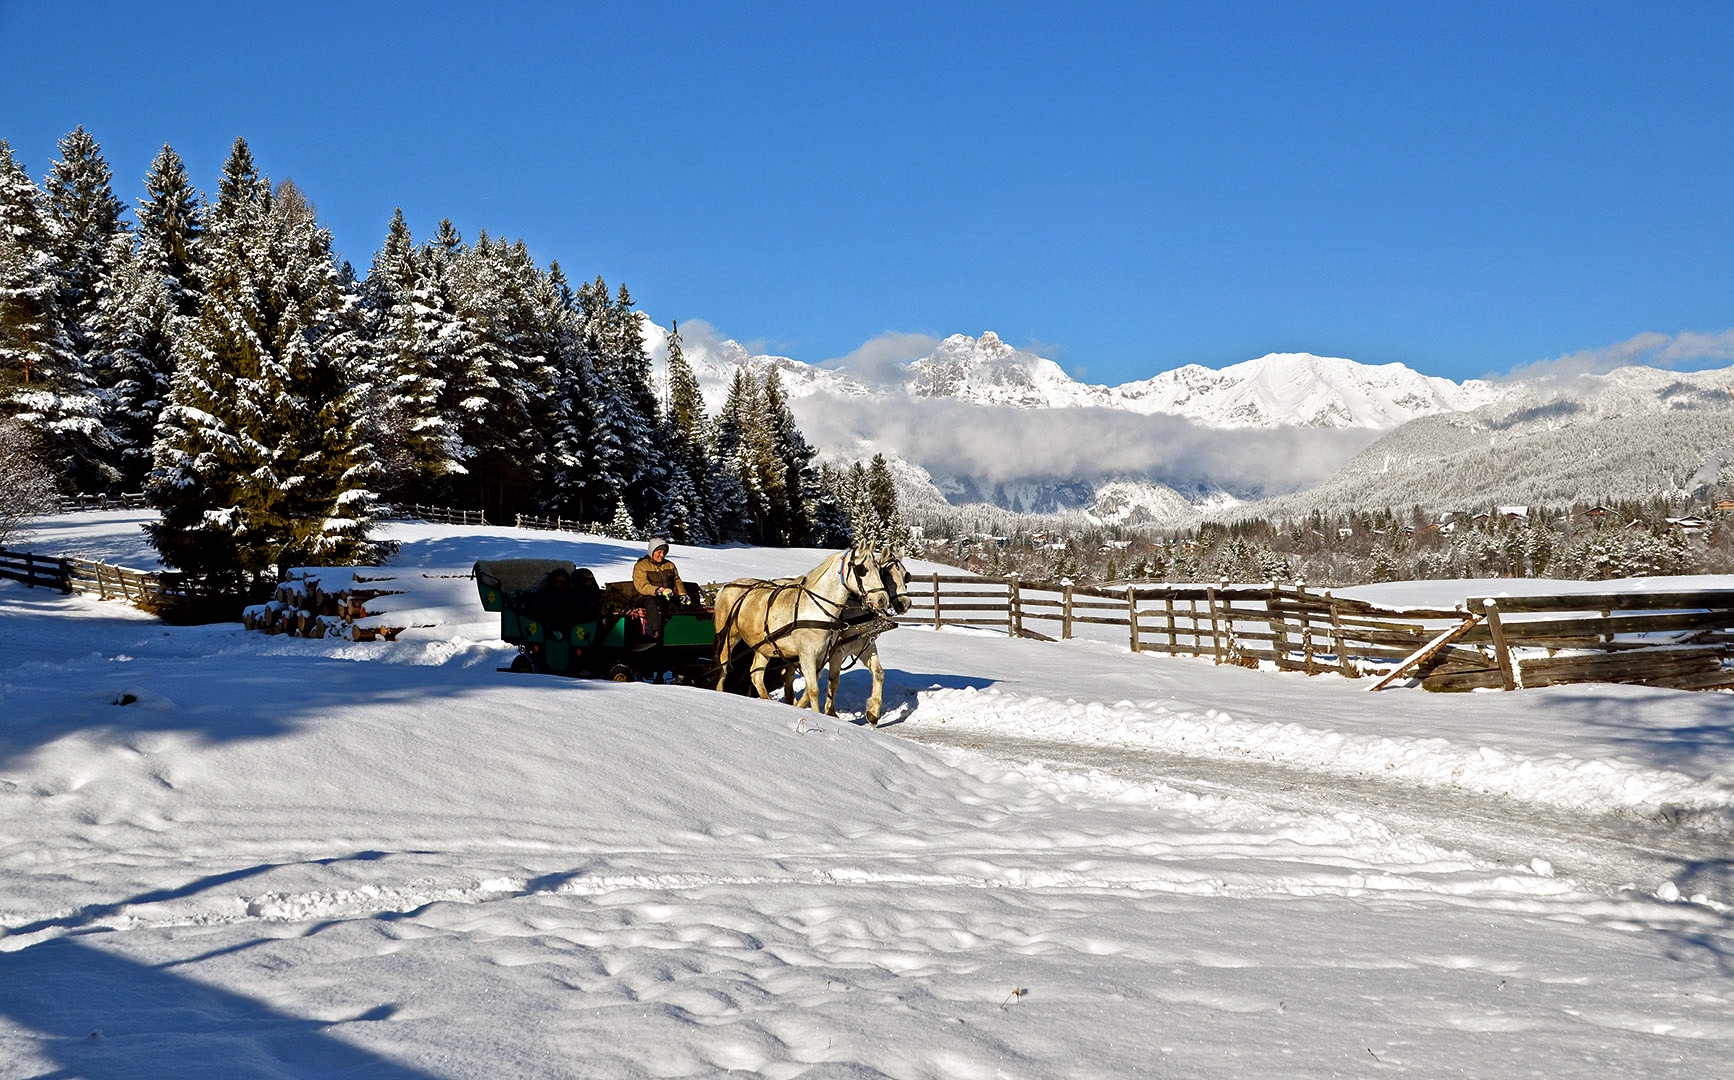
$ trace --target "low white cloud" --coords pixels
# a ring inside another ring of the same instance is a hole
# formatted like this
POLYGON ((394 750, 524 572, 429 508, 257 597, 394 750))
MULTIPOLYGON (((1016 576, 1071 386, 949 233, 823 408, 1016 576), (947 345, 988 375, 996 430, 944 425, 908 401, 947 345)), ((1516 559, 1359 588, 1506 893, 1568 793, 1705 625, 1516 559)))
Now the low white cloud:
POLYGON ((1177 486, 1200 485, 1279 493, 1306 487, 1327 478, 1347 459, 1379 436, 1376 431, 1297 428, 1221 430, 1169 415, 1144 416, 1107 409, 1021 409, 1004 406, 980 406, 944 399, 899 398, 883 400, 818 394, 793 403, 803 431, 820 447, 850 447, 865 440, 939 475, 967 476, 985 482, 1148 476, 1177 486))
POLYGON ((826 362, 823 366, 834 369, 865 385, 877 388, 901 387, 907 377, 907 368, 910 362, 931 354, 940 345, 940 339, 929 335, 913 333, 887 332, 872 339, 842 358, 826 362))
POLYGON ((1560 356, 1515 368, 1504 376, 1505 381, 1557 378, 1606 373, 1621 367, 1636 365, 1683 370, 1696 370, 1734 361, 1734 328, 1714 333, 1689 332, 1673 335, 1657 332, 1645 332, 1616 343, 1560 356))

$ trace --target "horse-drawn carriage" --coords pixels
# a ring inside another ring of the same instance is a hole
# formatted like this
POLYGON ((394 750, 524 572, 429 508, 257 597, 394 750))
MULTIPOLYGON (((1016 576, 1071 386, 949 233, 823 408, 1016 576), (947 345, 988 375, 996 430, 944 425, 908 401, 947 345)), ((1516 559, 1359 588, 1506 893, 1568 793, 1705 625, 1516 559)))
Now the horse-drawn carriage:
POLYGON ((837 679, 844 664, 859 660, 873 673, 873 690, 865 712, 869 723, 878 723, 884 676, 877 657, 876 638, 895 624, 890 616, 908 611, 907 571, 894 553, 857 547, 831 556, 805 576, 774 579, 740 579, 719 588, 714 609, 693 596, 664 620, 660 635, 648 630, 643 603, 627 583, 611 583, 592 606, 580 604, 576 610, 551 603, 543 583, 552 575, 578 573, 573 563, 564 560, 516 559, 477 561, 474 572, 484 609, 501 615, 501 638, 520 648, 511 670, 610 678, 620 681, 654 680, 715 685, 716 689, 767 696, 780 683, 788 702, 797 672, 807 681, 802 703, 817 710, 824 702, 821 676, 828 670, 828 712, 835 716, 837 679))
POLYGON ((543 583, 557 571, 569 577, 579 571, 571 561, 546 559, 478 560, 473 570, 484 609, 501 615, 501 638, 520 649, 511 670, 636 681, 704 682, 715 669, 715 629, 712 609, 694 594, 665 619, 659 634, 649 630, 642 598, 634 594, 629 583, 610 583, 599 595, 559 604, 552 602, 543 583))

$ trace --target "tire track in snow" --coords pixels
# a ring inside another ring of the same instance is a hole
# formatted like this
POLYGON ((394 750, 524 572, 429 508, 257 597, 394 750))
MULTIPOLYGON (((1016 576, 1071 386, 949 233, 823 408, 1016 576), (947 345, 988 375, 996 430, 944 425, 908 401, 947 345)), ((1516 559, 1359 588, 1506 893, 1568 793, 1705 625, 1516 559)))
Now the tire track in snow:
POLYGON ((1376 820, 1392 830, 1466 852, 1481 862, 1564 876, 1591 891, 1609 895, 1634 890, 1667 900, 1688 899, 1726 913, 1734 910, 1734 860, 1729 859, 1727 837, 1719 828, 1697 829, 1663 817, 1648 819, 1515 802, 1466 789, 1426 786, 1383 776, 1355 776, 1325 772, 1252 758, 1239 761, 1132 746, 1041 739, 992 731, 982 724, 938 724, 917 707, 910 720, 887 730, 912 741, 976 753, 1013 767, 1027 762, 1072 774, 1102 773, 1131 785, 1156 785, 1197 797, 1242 800, 1276 815, 1291 814, 1336 821, 1346 812, 1376 820))

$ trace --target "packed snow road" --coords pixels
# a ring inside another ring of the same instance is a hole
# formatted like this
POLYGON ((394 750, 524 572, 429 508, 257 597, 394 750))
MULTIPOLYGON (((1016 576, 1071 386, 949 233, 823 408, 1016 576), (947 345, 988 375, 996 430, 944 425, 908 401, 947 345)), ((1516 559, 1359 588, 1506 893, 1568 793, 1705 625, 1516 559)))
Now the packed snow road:
MULTIPOLYGON (((1349 708, 1387 707, 1385 731, 1410 726, 1405 710, 1454 709, 1469 712, 1500 703, 1496 695, 1429 695, 1400 691, 1360 698, 1341 695, 1348 681, 1214 669, 1204 661, 1139 656, 1088 642, 1035 648, 1071 650, 1063 665, 1044 655, 997 670, 989 693, 920 685, 924 679, 894 669, 888 677, 889 732, 923 743, 979 753, 1013 766, 1110 778, 1184 798, 1236 805, 1253 821, 1310 819, 1338 832, 1346 821, 1359 820, 1373 833, 1424 841, 1492 865, 1516 866, 1572 880, 1578 888, 1610 895, 1639 888, 1734 912, 1734 817, 1711 786, 1641 768, 1614 775, 1556 754, 1512 765, 1510 753, 1476 745, 1473 758, 1502 765, 1490 786, 1465 781, 1461 770, 1376 768, 1354 753, 1325 763, 1292 744, 1330 739, 1349 708), (1291 711, 1282 722, 1244 725, 1251 736, 1225 742, 1184 730, 1153 736, 1148 729, 1173 716, 1204 716, 1213 727, 1233 723, 1226 706, 1242 717, 1263 712, 1255 686, 1274 680, 1325 691, 1319 717, 1291 711), (1685 805, 1658 799, 1597 805, 1595 796, 1572 788, 1587 766, 1593 792, 1617 786, 1647 793, 1671 783, 1685 805), (1168 689, 1174 696, 1134 703, 1119 692, 1168 689), (1038 669, 1042 695, 1003 687, 1024 685, 1038 669), (1128 686, 1128 668, 1145 667, 1142 685, 1128 686), (1498 783, 1499 771, 1525 778, 1529 783, 1498 783)), ((1598 688, 1590 693, 1656 694, 1631 688, 1598 688)), ((1449 760, 1452 750, 1431 739, 1430 751, 1449 760)), ((921 644, 924 654, 948 651, 938 640, 921 644)), ((1367 870, 1379 870, 1377 849, 1367 852, 1367 870)), ((889 656, 908 641, 887 639, 884 647, 889 656)), ((1005 640, 1001 646, 1015 655, 1025 644, 1005 640)))

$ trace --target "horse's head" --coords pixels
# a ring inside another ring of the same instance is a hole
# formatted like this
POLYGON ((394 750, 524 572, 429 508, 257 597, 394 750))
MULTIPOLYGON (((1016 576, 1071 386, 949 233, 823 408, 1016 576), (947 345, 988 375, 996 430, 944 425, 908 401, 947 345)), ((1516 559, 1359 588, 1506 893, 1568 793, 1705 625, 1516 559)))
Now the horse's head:
POLYGON ((875 556, 880 568, 881 580, 887 592, 892 613, 898 615, 908 613, 912 603, 908 587, 908 571, 902 560, 902 553, 887 546, 876 551, 875 556))
POLYGON ((857 544, 840 557, 839 573, 849 594, 858 602, 876 612, 883 613, 891 608, 892 600, 875 552, 871 549, 857 544))

